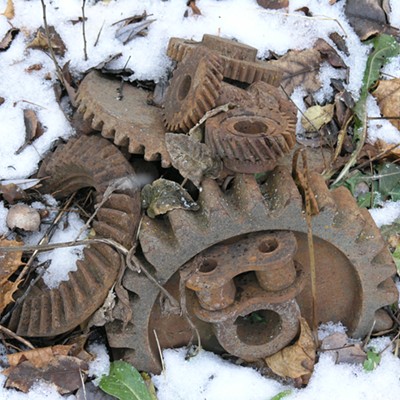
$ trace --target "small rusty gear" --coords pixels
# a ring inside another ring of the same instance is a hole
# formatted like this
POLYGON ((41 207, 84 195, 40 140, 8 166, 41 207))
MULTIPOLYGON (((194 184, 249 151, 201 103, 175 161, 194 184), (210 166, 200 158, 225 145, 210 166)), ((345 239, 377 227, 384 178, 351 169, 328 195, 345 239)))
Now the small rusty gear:
MULTIPOLYGON (((58 335, 69 331, 85 321, 102 305, 110 289, 115 282, 121 266, 121 258, 116 250, 105 244, 93 244, 83 250, 83 259, 77 261, 77 270, 69 273, 69 280, 61 282, 58 288, 50 289, 40 280, 24 300, 21 306, 13 311, 9 325, 19 336, 46 337, 58 335)), ((135 175, 132 167, 116 147, 105 139, 94 136, 83 136, 70 140, 67 144, 60 146, 41 166, 38 176, 51 178, 43 180, 43 192, 52 193, 58 198, 62 198, 84 187, 95 187, 97 202, 100 202, 106 189, 120 178, 134 179, 135 175)), ((130 249, 135 239, 135 234, 140 218, 140 202, 139 191, 133 187, 125 189, 116 189, 98 212, 93 224, 97 235, 113 239, 130 249)))
POLYGON ((195 52, 190 54, 182 61, 174 72, 168 89, 166 94, 164 108, 165 124, 168 130, 175 132, 188 132, 203 116, 208 111, 214 107, 221 88, 223 76, 222 77, 223 64, 219 56, 215 53, 202 47, 195 52))
POLYGON ((212 35, 204 35, 201 42, 188 41, 180 38, 171 38, 167 50, 167 55, 175 61, 180 62, 188 55, 196 51, 201 47, 205 47, 220 54, 224 62, 223 77, 229 79, 250 84, 259 81, 264 81, 274 86, 279 86, 283 74, 278 70, 256 59, 257 53, 257 49, 250 46, 227 39, 212 35))
POLYGON ((206 143, 222 160, 226 168, 232 171, 242 173, 256 173, 271 170, 277 165, 277 159, 290 152, 295 143, 295 121, 282 113, 267 109, 236 109, 210 118, 206 121, 205 136, 206 143))
POLYGON ((123 85, 123 96, 121 100, 118 99, 118 91, 121 85, 120 80, 110 78, 96 71, 92 71, 84 78, 79 87, 77 96, 78 112, 82 114, 84 121, 90 121, 92 129, 101 131, 102 136, 113 140, 116 145, 126 147, 131 154, 144 154, 144 159, 148 161, 160 160, 164 168, 171 166, 170 158, 164 142, 164 130, 161 111, 156 107, 147 104, 147 92, 128 83, 123 85))
MULTIPOLYGON (((239 242, 250 233, 263 232, 288 231, 293 233, 297 242, 297 251, 293 259, 309 274, 310 264, 308 252, 307 227, 302 197, 287 168, 279 167, 269 172, 265 184, 260 187, 252 175, 237 175, 231 188, 224 193, 215 181, 205 179, 198 201, 201 210, 194 212, 175 210, 169 212, 163 220, 144 218, 140 233, 140 244, 145 257, 142 261, 153 275, 176 299, 180 298, 180 271, 185 264, 196 256, 218 244, 239 242)), ((395 272, 393 260, 379 231, 367 210, 358 208, 355 200, 349 191, 342 186, 329 192, 321 175, 312 173, 309 182, 320 211, 312 220, 314 241, 317 288, 317 322, 342 321, 354 337, 362 337, 369 333, 375 319, 380 326, 385 323, 385 315, 381 308, 397 301, 398 293, 392 278, 395 272)), ((131 305, 134 315, 132 322, 123 330, 122 322, 115 321, 106 326, 110 345, 121 355, 141 370, 159 372, 161 368, 157 345, 157 339, 162 348, 183 346, 190 342, 192 331, 181 315, 168 311, 168 302, 157 287, 142 274, 127 270, 124 279, 124 286, 132 292, 131 305)), ((192 318, 202 337, 202 344, 206 349, 223 351, 216 340, 212 325, 197 319, 192 313, 192 318)), ((302 314, 310 323, 312 317, 311 283, 307 280, 304 290, 295 297, 302 314)))

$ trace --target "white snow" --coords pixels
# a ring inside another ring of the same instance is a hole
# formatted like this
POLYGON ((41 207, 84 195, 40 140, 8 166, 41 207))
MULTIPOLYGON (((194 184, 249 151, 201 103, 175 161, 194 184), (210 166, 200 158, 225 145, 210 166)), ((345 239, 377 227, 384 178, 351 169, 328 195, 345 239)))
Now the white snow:
POLYGON ((108 375, 110 366, 110 359, 105 345, 98 343, 93 343, 88 347, 88 351, 95 356, 94 360, 89 363, 89 367, 88 376, 95 378, 92 382, 97 385, 103 375, 108 375))
MULTIPOLYGON (((289 10, 269 11, 258 6, 255 0, 198 0, 202 15, 185 18, 186 0, 149 0, 87 1, 85 13, 88 61, 83 60, 82 24, 70 22, 81 16, 82 0, 52 1, 46 0, 48 24, 55 26, 67 48, 65 57, 57 57, 61 66, 70 61, 71 72, 79 79, 86 70, 97 65, 111 55, 121 52, 122 56, 108 65, 113 68, 129 67, 135 72, 131 79, 150 79, 158 81, 166 77, 172 64, 165 52, 169 38, 175 36, 197 40, 207 33, 235 39, 257 48, 259 58, 267 57, 271 50, 280 56, 290 49, 300 50, 311 47, 319 37, 336 47, 327 35, 335 31, 345 37, 351 55, 340 54, 349 68, 349 81, 347 88, 356 98, 359 94, 369 47, 362 44, 344 17, 344 1, 339 1, 331 7, 328 0, 290 0, 289 10), (124 46, 114 35, 121 24, 111 25, 121 19, 145 12, 156 20, 149 28, 147 36, 135 38, 124 46), (307 6, 315 18, 306 18, 296 9, 307 6)), ((57 103, 53 88, 56 78, 53 62, 43 51, 26 48, 37 29, 44 24, 40 0, 14 0, 16 14, 11 24, 21 30, 8 49, 0 53, 0 72, 2 77, 0 96, 6 100, 0 107, 0 179, 27 178, 37 170, 38 163, 58 138, 67 138, 74 134, 67 118, 57 103), (44 134, 17 156, 14 152, 25 142, 23 109, 34 109, 45 130, 44 134), (43 67, 38 71, 27 72, 27 68, 38 63, 43 67)), ((273 380, 262 377, 257 371, 235 365, 203 350, 197 358, 184 361, 185 350, 164 350, 166 373, 153 378, 160 400, 220 399, 265 400, 288 388, 273 380)), ((365 373, 360 366, 336 365, 327 353, 322 355, 307 388, 293 391, 286 399, 326 400, 331 399, 377 399, 394 400, 400 398, 400 361, 387 351, 383 355, 381 364, 374 372, 365 373)), ((40 254, 39 261, 51 259, 53 263, 43 277, 49 287, 56 287, 75 267, 76 260, 81 256, 81 249, 71 248, 40 254)), ((54 389, 41 383, 28 394, 0 388, 0 398, 10 400, 74 399, 74 396, 61 397, 54 389)), ((369 120, 369 141, 373 142, 379 138, 389 143, 399 143, 400 133, 386 120, 369 120)), ((67 216, 68 226, 63 230, 64 218, 52 239, 52 243, 73 240, 84 223, 74 211, 67 216)), ((322 89, 316 94, 317 101, 329 100, 332 94, 329 79, 342 76, 343 72, 325 64, 321 68, 322 89)), ((389 202, 381 209, 372 210, 371 214, 379 226, 390 223, 400 216, 400 203, 389 202)), ((97 377, 108 370, 109 360, 106 350, 100 345, 93 345, 92 350, 99 357, 90 364, 90 374, 97 377)), ((387 77, 400 77, 400 56, 383 69, 387 77)), ((397 0, 390 0, 393 11, 390 17, 392 25, 400 27, 400 8, 397 0)), ((5 222, 7 208, 0 201, 0 235, 8 232, 5 222)), ((345 326, 326 324, 320 331, 320 337, 335 331, 345 331, 345 326)), ((4 16, 0 16, 0 41, 12 26, 4 16)), ((375 100, 370 96, 368 100, 368 115, 381 116, 375 100)), ((298 88, 292 96, 298 106, 304 109, 302 89, 298 88)), ((44 227, 40 233, 24 237, 27 243, 36 244, 44 231, 44 227)), ((52 207, 55 214, 57 206, 52 199, 45 208, 52 207)), ((7 0, 0 0, 0 12, 5 9, 7 0)), ((0 374, 0 387, 6 379, 0 374)))

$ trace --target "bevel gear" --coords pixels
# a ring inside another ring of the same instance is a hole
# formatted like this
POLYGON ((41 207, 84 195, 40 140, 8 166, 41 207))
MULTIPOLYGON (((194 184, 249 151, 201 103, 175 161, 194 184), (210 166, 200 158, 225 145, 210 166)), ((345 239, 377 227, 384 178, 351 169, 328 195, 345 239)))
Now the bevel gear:
MULTIPOLYGON (((59 146, 53 155, 44 161, 38 173, 39 178, 49 178, 43 180, 43 186, 41 190, 45 193, 51 193, 57 198, 65 197, 84 187, 93 187, 96 192, 96 202, 100 202, 106 190, 121 179, 129 180, 124 186, 116 189, 98 212, 93 224, 97 236, 109 238, 129 248, 133 245, 137 228, 140 218, 140 199, 138 187, 135 187, 135 174, 132 167, 117 148, 105 139, 93 135, 70 139, 67 144, 59 146)), ((49 289, 41 279, 20 305, 12 314, 9 327, 19 335, 34 337, 50 337, 67 332, 85 321, 104 303, 110 289, 114 285, 121 267, 121 257, 114 248, 106 244, 99 243, 90 245, 83 250, 83 259, 77 261, 77 270, 68 274, 69 279, 60 283, 57 288, 49 289)))

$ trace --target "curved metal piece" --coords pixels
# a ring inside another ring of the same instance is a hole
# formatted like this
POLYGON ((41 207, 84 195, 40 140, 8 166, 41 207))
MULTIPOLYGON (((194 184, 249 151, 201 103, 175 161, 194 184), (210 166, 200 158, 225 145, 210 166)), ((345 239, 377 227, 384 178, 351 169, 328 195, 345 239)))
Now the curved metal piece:
POLYGON ((261 61, 256 61, 257 49, 250 46, 227 39, 212 35, 204 35, 201 42, 196 42, 178 38, 171 38, 167 50, 167 55, 175 61, 180 62, 188 55, 192 54, 201 47, 204 47, 220 54, 224 62, 223 76, 225 78, 240 82, 251 84, 257 81, 263 81, 277 87, 281 83, 282 73, 277 69, 275 69, 261 61))
MULTIPOLYGON (((121 258, 116 250, 105 244, 97 244, 84 248, 82 260, 77 261, 77 270, 69 273, 69 280, 61 282, 58 288, 50 289, 40 280, 21 305, 13 312, 9 325, 11 329, 21 336, 46 337, 58 335, 73 329, 91 316, 103 303, 116 279, 121 266, 121 258)), ((84 187, 94 187, 99 203, 107 188, 121 178, 134 179, 135 174, 131 166, 119 150, 107 140, 94 136, 83 136, 69 140, 67 144, 59 146, 53 155, 44 161, 38 174, 39 177, 50 177, 43 181, 43 193, 53 193, 56 198, 62 198, 84 187)), ((115 190, 99 211, 93 225, 97 235, 110 238, 129 248, 133 245, 137 228, 140 218, 140 199, 138 189, 132 188, 115 190)))
POLYGON ((204 114, 215 106, 221 88, 222 80, 223 63, 221 59, 217 54, 202 47, 190 54, 182 61, 174 72, 165 98, 164 109, 165 124, 168 130, 175 132, 187 132, 202 118, 204 114))
POLYGON ((171 166, 170 157, 165 145, 164 136, 165 132, 161 112, 157 107, 147 105, 148 94, 149 93, 126 82, 123 87, 123 99, 117 99, 121 84, 120 80, 110 78, 96 71, 92 71, 81 82, 77 96, 78 112, 82 114, 84 121, 89 122, 94 130, 100 131, 103 137, 113 140, 117 146, 127 147, 128 151, 133 154, 144 154, 144 159, 148 161, 160 160, 164 168, 171 166))
POLYGON ((295 143, 295 123, 284 114, 266 108, 261 111, 257 109, 235 109, 210 118, 206 121, 205 136, 206 142, 214 152, 220 156, 226 168, 232 171, 242 173, 254 173, 272 170, 277 164, 277 160, 291 150, 295 143))
MULTIPOLYGON (((301 195, 288 170, 281 166, 268 173, 266 184, 260 188, 252 175, 237 175, 231 188, 224 193, 215 181, 205 179, 199 197, 200 211, 173 210, 162 220, 144 219, 141 226, 140 244, 146 260, 142 260, 157 280, 179 300, 179 269, 195 256, 217 244, 227 240, 238 241, 251 232, 290 231, 295 235, 298 249, 294 258, 304 269, 305 274, 309 274, 307 228, 301 195)), ((320 175, 312 174, 309 182, 318 203, 320 214, 313 216, 313 226, 315 257, 317 268, 317 322, 342 321, 349 329, 350 334, 356 337, 364 336, 369 332, 375 319, 380 319, 382 307, 397 301, 398 293, 392 278, 396 270, 392 258, 380 233, 367 210, 358 208, 355 200, 347 189, 342 187, 329 191, 320 175)), ((183 346, 191 340, 192 332, 181 316, 168 311, 159 289, 142 274, 127 271, 124 278, 124 286, 132 292, 131 306, 134 311, 134 319, 124 331, 121 322, 115 321, 106 327, 111 348, 124 348, 124 357, 140 369, 157 372, 161 370, 154 330, 162 347, 183 346)), ((202 337, 203 344, 207 349, 223 351, 213 335, 212 325, 195 318, 189 296, 188 309, 202 337)), ((302 314, 308 321, 312 320, 311 284, 307 281, 304 289, 296 298, 302 314)))

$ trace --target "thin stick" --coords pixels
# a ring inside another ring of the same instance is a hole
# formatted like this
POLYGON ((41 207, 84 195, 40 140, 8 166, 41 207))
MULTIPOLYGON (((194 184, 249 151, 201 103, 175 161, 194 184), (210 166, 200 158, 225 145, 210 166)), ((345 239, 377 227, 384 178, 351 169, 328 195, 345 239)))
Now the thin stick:
POLYGON ((101 34, 105 23, 105 21, 103 21, 103 23, 98 33, 96 40, 94 44, 94 47, 96 47, 99 41, 100 37, 101 34))
POLYGON ((164 374, 166 370, 164 358, 162 352, 162 351, 158 337, 157 333, 155 329, 153 329, 153 334, 154 334, 157 346, 160 357, 162 367, 162 371, 164 374))
POLYGON ((1 325, 0 326, 0 331, 1 331, 5 334, 17 340, 32 350, 36 348, 27 340, 19 336, 12 331, 5 327, 1 325))
POLYGON ((82 31, 84 46, 84 60, 86 61, 88 60, 87 49, 86 33, 85 28, 85 8, 86 0, 83 0, 82 5, 82 31))
POLYGON ((46 36, 51 57, 55 66, 57 75, 64 87, 65 87, 65 82, 64 80, 62 71, 57 61, 51 42, 49 28, 47 23, 46 10, 46 6, 44 0, 41 0, 42 7, 43 13, 43 18, 46 35, 46 36))

